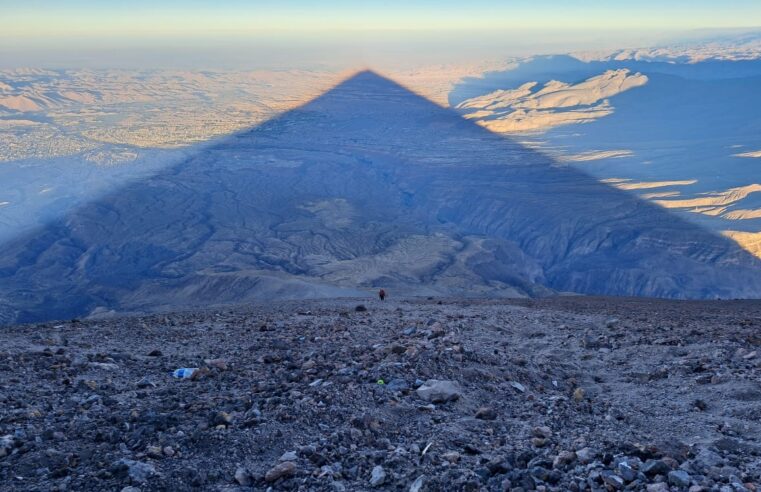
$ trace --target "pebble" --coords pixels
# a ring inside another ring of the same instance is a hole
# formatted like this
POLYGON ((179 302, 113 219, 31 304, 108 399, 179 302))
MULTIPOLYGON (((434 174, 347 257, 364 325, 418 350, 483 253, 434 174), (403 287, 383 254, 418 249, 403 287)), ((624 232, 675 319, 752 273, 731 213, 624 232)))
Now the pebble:
POLYGON ((213 425, 220 426, 229 426, 233 421, 233 416, 226 412, 222 411, 216 413, 213 420, 213 425))
POLYGON ((576 456, 579 462, 584 465, 589 464, 593 459, 593 454, 591 450, 587 447, 585 447, 576 451, 576 456))
POLYGON ((423 399, 432 403, 444 403, 458 400, 461 395, 461 390, 458 384, 453 381, 437 380, 432 379, 428 380, 416 390, 418 396, 423 399))
POLYGON ((412 483, 409 488, 409 492, 419 492, 422 488, 424 484, 425 479, 425 475, 421 475, 414 481, 412 483))
POLYGON ((145 377, 141 379, 136 383, 137 387, 141 389, 148 388, 153 388, 157 387, 156 383, 152 381, 149 377, 145 377))
POLYGON ((564 466, 568 465, 576 461, 577 457, 576 453, 572 451, 562 451, 554 458, 553 463, 553 468, 560 468, 564 466))
POLYGON ((617 472, 626 482, 630 482, 634 481, 637 477, 637 473, 629 463, 625 461, 620 461, 617 466, 617 472))
POLYGON ((211 367, 224 371, 228 369, 228 367, 227 363, 224 359, 218 358, 216 359, 205 359, 204 363, 209 367, 211 367))
POLYGON ((295 461, 299 460, 298 459, 296 451, 290 451, 283 453, 279 459, 280 462, 295 461))
POLYGON ((543 426, 533 427, 532 432, 535 437, 548 439, 552 437, 552 431, 549 427, 545 426, 543 426))
POLYGON ((163 457, 163 452, 160 446, 149 446, 146 450, 146 454, 150 457, 155 458, 159 458, 163 457))
POLYGON ((237 467, 234 477, 237 483, 242 486, 250 486, 253 481, 251 475, 246 468, 242 467, 237 467))
POLYGON ((510 381, 510 386, 522 393, 526 391, 526 390, 525 386, 518 382, 514 381, 510 381))
POLYGON ((485 420, 495 420, 497 417, 497 413, 493 408, 489 407, 480 407, 476 412, 475 417, 476 419, 485 420))
POLYGON ((126 467, 127 474, 132 481, 141 484, 148 482, 149 478, 156 474, 156 471, 153 465, 146 463, 125 459, 121 459, 116 464, 116 468, 122 468, 126 467))
POLYGON ((387 389, 394 392, 401 392, 405 391, 409 389, 409 384, 403 379, 396 378, 391 380, 386 386, 387 389))
POLYGON ((649 484, 646 487, 647 492, 669 492, 669 487, 666 483, 660 482, 659 483, 649 484))
POLYGON ((373 487, 377 487, 383 484, 386 479, 386 475, 385 471, 382 466, 378 465, 373 468, 371 473, 370 484, 373 487))
POLYGON ((668 472, 668 483, 675 486, 680 487, 687 487, 691 484, 691 479, 690 475, 686 472, 682 470, 676 470, 668 472))
POLYGON ((14 446, 14 436, 10 435, 7 435, 0 437, 0 459, 10 454, 14 446))
POLYGON ((535 437, 531 439, 532 446, 540 448, 546 446, 547 443, 547 439, 538 437, 535 437))
POLYGON ((574 390, 573 395, 573 399, 577 402, 581 402, 583 401, 585 397, 585 393, 584 389, 579 387, 574 390))
POLYGON ((265 475, 265 481, 270 482, 274 482, 282 478, 286 478, 291 476, 295 474, 298 468, 296 464, 292 461, 285 461, 287 462, 282 462, 276 465, 267 471, 265 475))
POLYGON ((666 475, 671 469, 668 464, 661 460, 648 460, 641 468, 642 473, 649 477, 657 475, 666 475))
POLYGON ((459 462, 461 457, 460 453, 459 453, 455 451, 450 451, 452 452, 443 453, 442 458, 449 462, 453 464, 455 464, 459 462))
POLYGON ((612 488, 616 490, 620 490, 624 488, 625 484, 625 480, 614 473, 610 471, 604 471, 601 476, 604 483, 612 488))

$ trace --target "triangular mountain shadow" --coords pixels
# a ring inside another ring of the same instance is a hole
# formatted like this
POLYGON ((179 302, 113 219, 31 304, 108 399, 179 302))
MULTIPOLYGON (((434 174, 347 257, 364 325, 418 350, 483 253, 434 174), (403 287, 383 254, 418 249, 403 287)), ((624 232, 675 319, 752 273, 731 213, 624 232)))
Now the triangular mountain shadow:
POLYGON ((361 72, 301 107, 208 147, 188 160, 91 202, 30 235, 7 244, 0 253, 0 323, 75 317, 112 310, 133 311, 192 308, 269 299, 358 295, 382 285, 393 294, 492 295, 542 295, 554 292, 682 298, 761 297, 761 263, 730 240, 708 232, 626 192, 608 186, 577 170, 559 165, 546 156, 486 130, 372 72, 361 72))

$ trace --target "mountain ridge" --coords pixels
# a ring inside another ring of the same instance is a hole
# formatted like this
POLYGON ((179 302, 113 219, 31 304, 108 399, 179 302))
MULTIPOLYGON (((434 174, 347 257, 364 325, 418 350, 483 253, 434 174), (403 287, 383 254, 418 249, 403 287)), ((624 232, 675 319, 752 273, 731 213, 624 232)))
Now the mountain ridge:
POLYGON ((702 230, 662 210, 510 140, 494 134, 372 72, 364 70, 304 105, 202 149, 197 155, 77 209, 34 234, 9 242, 0 255, 0 322, 7 323, 82 316, 113 311, 147 311, 287 298, 353 296, 381 286, 409 295, 541 296, 564 290, 581 293, 685 298, 760 297, 759 262, 731 241, 702 230))

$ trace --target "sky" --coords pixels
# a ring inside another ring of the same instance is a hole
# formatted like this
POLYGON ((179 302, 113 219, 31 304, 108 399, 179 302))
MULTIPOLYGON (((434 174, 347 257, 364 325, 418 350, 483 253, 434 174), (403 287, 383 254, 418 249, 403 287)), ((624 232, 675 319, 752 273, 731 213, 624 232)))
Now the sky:
POLYGON ((761 0, 553 0, 160 0, 0 0, 0 66, 13 65, 22 61, 68 64, 85 63, 94 57, 108 63, 110 56, 103 51, 118 52, 119 59, 145 63, 155 58, 159 64, 183 60, 183 50, 195 50, 197 60, 207 56, 211 60, 233 59, 253 53, 261 60, 291 58, 318 59, 329 58, 325 53, 382 53, 385 57, 449 52, 451 56, 467 57, 490 49, 511 55, 524 55, 527 51, 550 52, 566 45, 577 50, 616 44, 654 42, 672 34, 698 29, 751 28, 761 26, 761 0))
POLYGON ((358 30, 395 29, 418 30, 455 29, 645 29, 681 29, 751 27, 761 26, 761 2, 754 0, 470 0, 211 0, 0 0, 0 32, 7 37, 26 38, 51 35, 74 36, 112 35, 125 36, 149 33, 160 35, 198 35, 221 32, 251 33, 276 30, 358 30))

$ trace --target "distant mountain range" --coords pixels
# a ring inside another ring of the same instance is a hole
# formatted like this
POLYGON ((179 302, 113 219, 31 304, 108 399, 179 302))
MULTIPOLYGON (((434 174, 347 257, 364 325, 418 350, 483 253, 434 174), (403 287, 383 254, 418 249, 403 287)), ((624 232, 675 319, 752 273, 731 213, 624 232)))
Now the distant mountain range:
POLYGON ((30 234, 7 243, 0 252, 0 323, 14 323, 119 312, 186 308, 271 299, 365 295, 382 286, 392 295, 538 296, 564 292, 680 298, 761 297, 761 262, 730 240, 703 229, 645 201, 465 119, 372 72, 361 72, 305 105, 204 148, 198 154, 86 204, 30 234))
MULTIPOLYGON (((510 70, 490 73, 481 78, 467 79, 450 93, 451 104, 466 117, 496 132, 504 133, 571 165, 613 186, 635 193, 641 198, 673 211, 699 226, 731 238, 761 259, 761 174, 758 170, 761 156, 761 116, 757 110, 761 105, 761 60, 708 60, 697 63, 645 61, 625 57, 585 62, 570 56, 543 56, 526 60, 510 70)), ((719 47, 727 56, 732 51, 719 47)))

